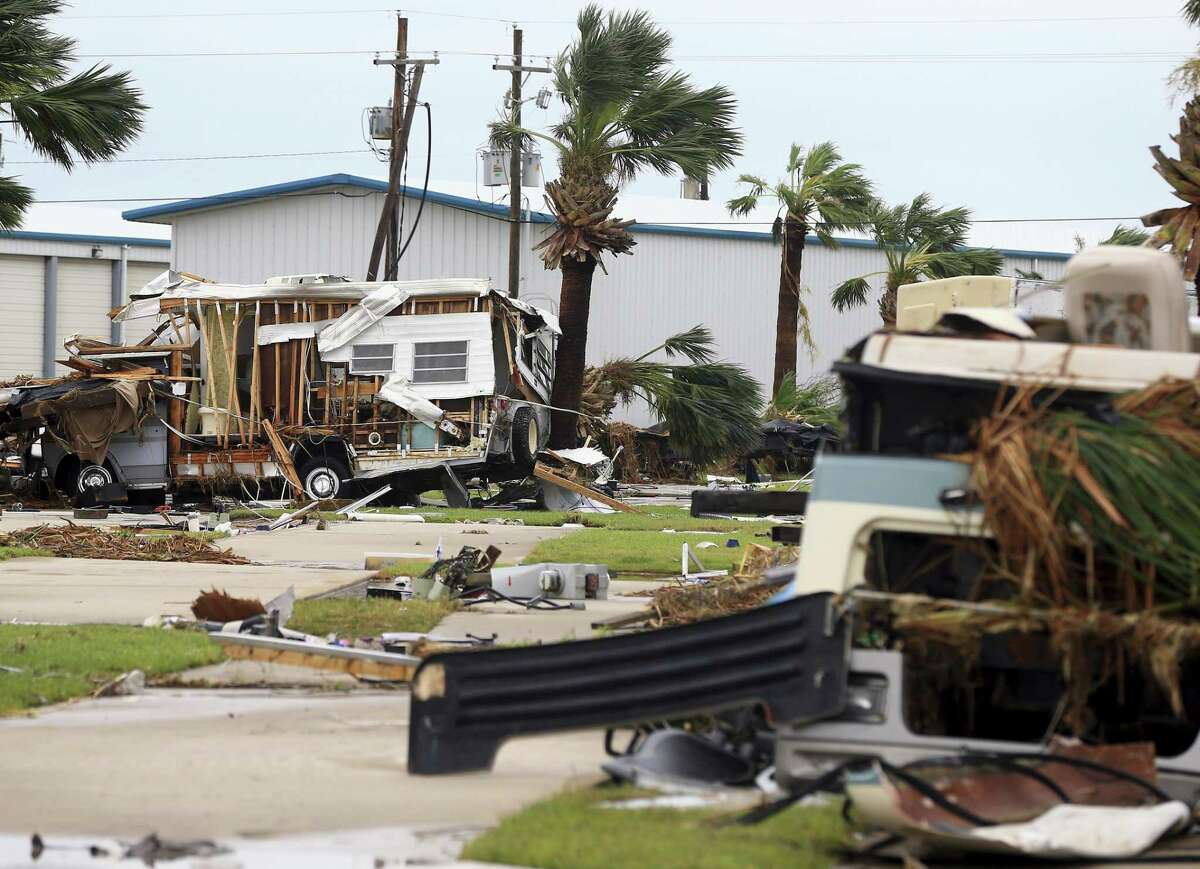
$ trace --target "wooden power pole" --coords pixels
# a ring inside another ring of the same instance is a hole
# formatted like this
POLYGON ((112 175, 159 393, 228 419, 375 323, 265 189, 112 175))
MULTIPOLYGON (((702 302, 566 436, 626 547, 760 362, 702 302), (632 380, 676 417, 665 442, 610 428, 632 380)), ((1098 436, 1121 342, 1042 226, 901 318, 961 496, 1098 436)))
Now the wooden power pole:
POLYGON ((416 108, 425 65, 438 65, 439 59, 411 59, 407 57, 408 19, 403 17, 397 17, 397 46, 395 59, 375 58, 374 65, 390 65, 395 69, 392 111, 392 138, 387 191, 369 260, 366 280, 375 281, 378 275, 381 256, 386 245, 385 279, 392 280, 397 276, 399 247, 400 243, 397 211, 400 195, 400 180, 407 153, 409 137, 416 108), (411 82, 408 77, 408 67, 413 67, 411 82))
MULTIPOLYGON (((510 217, 508 283, 510 297, 516 298, 519 294, 521 244, 520 240, 521 216, 522 136, 514 132, 510 146, 509 181, 510 217)), ((547 73, 551 71, 548 67, 527 67, 522 65, 523 56, 523 30, 514 26, 512 65, 495 64, 492 69, 511 71, 510 95, 512 108, 512 121, 517 127, 521 125, 522 74, 526 72, 547 73)))

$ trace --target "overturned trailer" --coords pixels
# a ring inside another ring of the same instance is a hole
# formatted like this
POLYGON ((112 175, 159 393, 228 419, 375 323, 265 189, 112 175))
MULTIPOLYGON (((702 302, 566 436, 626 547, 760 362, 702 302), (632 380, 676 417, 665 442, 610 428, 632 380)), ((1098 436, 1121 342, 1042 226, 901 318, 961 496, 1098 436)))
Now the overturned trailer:
POLYGON ((66 365, 80 372, 71 380, 16 383, 0 395, 0 434, 24 437, 31 462, 38 452, 52 483, 66 494, 143 492, 153 496, 186 484, 214 487, 249 481, 282 481, 312 499, 337 498, 354 481, 390 482, 395 493, 412 495, 428 488, 444 488, 452 502, 466 500, 465 480, 509 479, 527 474, 549 436, 549 401, 558 324, 553 314, 494 291, 484 279, 360 283, 321 274, 274 278, 261 285, 221 284, 167 272, 112 315, 118 322, 155 324, 152 333, 138 344, 122 346, 76 337, 67 342, 66 365), (142 392, 135 423, 103 432, 103 449, 91 449, 71 432, 79 413, 61 402, 94 380, 139 384, 142 392))
MULTIPOLYGON (((1041 288, 1041 304, 1065 311, 1065 317, 1018 316, 1007 291, 981 302, 963 279, 919 285, 921 322, 867 336, 835 366, 846 396, 842 442, 818 457, 796 572, 786 589, 761 609, 660 631, 541 648, 434 656, 415 675, 409 769, 430 774, 486 767, 499 743, 510 735, 560 728, 647 722, 749 703, 766 705, 776 726, 776 779, 793 788, 853 759, 880 758, 896 765, 959 753, 1042 753, 1052 735, 1066 729, 1092 743, 1152 742, 1162 788, 1189 800, 1200 788, 1200 627, 1152 606, 1153 568, 1140 584, 1115 583, 1103 571, 1094 523, 1085 534, 1073 515, 1054 517, 1068 541, 1081 574, 1079 595, 1056 597, 1045 579, 1051 565, 1038 549, 1020 562, 1002 551, 986 479, 980 477, 980 425, 989 420, 1011 430, 1022 420, 1002 413, 1014 396, 1030 395, 1035 417, 1058 408, 1105 427, 1124 404, 1168 383, 1190 401, 1191 422, 1165 416, 1159 424, 1198 451, 1193 431, 1200 413, 1200 358, 1188 322, 1180 270, 1168 256, 1144 249, 1099 248, 1072 260, 1063 289, 1041 288)), ((1196 549, 1192 540, 1151 540, 1153 555, 1167 542, 1196 549)), ((1070 456, 1058 465, 1079 476, 1070 456)))

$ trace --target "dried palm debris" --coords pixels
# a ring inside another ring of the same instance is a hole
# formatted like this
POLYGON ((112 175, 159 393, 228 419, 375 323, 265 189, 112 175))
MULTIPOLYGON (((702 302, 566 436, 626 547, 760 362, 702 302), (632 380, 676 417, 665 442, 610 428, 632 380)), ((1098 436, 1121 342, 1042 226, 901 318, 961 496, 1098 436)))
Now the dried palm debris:
POLYGON ((205 538, 175 533, 140 535, 128 530, 112 530, 68 524, 59 526, 41 525, 13 531, 0 536, 0 545, 16 545, 33 547, 60 557, 93 559, 204 563, 233 565, 248 564, 248 560, 229 551, 220 549, 205 538))
POLYGON ((1165 380, 1145 389, 1124 395, 1110 405, 1084 410, 1056 408, 1056 402, 1036 402, 1036 388, 1022 388, 977 427, 972 485, 984 504, 989 525, 1000 547, 996 574, 1011 581, 1025 600, 1059 606, 1097 606, 1124 611, 1200 605, 1200 439, 1200 381, 1165 380))
POLYGON ((987 635, 1044 636, 1059 665, 1065 689, 1062 721, 1081 734, 1093 724, 1087 703, 1095 690, 1111 680, 1121 681, 1130 668, 1136 668, 1156 685, 1176 715, 1182 717, 1185 710, 1180 682, 1183 663, 1200 650, 1200 623, 1176 620, 1145 612, 1120 614, 1093 608, 1036 609, 999 602, 975 603, 926 597, 922 595, 859 591, 850 593, 860 617, 856 644, 862 645, 867 634, 886 634, 896 638, 907 656, 913 656, 914 670, 926 674, 931 666, 942 664, 969 670, 979 662, 981 641, 987 635))
POLYGON ((201 592, 191 605, 190 609, 195 617, 200 620, 225 623, 247 619, 257 615, 265 615, 267 611, 261 600, 250 598, 236 598, 223 591, 219 591, 215 588, 201 592))

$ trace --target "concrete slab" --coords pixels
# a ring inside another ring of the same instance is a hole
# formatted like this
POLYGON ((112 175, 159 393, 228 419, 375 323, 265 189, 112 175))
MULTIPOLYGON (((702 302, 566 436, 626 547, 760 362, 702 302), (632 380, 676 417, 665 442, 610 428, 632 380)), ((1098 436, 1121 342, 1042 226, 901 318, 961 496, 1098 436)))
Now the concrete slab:
POLYGON ((357 828, 447 824, 487 825, 525 804, 555 793, 568 784, 597 781, 605 757, 601 731, 516 739, 502 748, 493 773, 414 778, 405 772, 409 707, 407 692, 302 693, 243 690, 216 691, 152 689, 139 696, 85 701, 49 709, 32 718, 0 719, 0 832, 139 837, 151 831, 180 838, 276 835, 357 828))
POLYGON ((360 566, 367 552, 405 552, 432 559, 440 538, 446 555, 457 553, 465 544, 482 550, 492 544, 502 549, 501 563, 516 563, 526 556, 539 541, 569 533, 569 529, 522 526, 466 525, 443 523, 406 524, 341 522, 329 524, 325 531, 317 531, 315 524, 270 532, 252 532, 221 541, 220 545, 257 562, 352 562, 360 566))
POLYGON ((22 558, 5 561, 0 569, 0 622, 12 619, 64 623, 96 623, 141 624, 147 617, 160 614, 189 615, 189 604, 201 590, 217 587, 239 597, 257 597, 266 601, 294 585, 298 598, 324 593, 370 577, 369 571, 305 569, 285 566, 228 565, 52 558, 22 558))

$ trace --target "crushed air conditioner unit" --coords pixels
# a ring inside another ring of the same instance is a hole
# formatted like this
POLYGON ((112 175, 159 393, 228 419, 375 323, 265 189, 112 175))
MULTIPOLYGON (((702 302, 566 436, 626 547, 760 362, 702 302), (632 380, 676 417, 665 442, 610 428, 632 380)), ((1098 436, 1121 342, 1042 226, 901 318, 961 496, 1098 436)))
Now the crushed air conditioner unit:
POLYGON ((525 598, 540 597, 563 600, 607 599, 610 579, 606 564, 539 563, 505 568, 492 568, 492 588, 510 597, 525 598))

